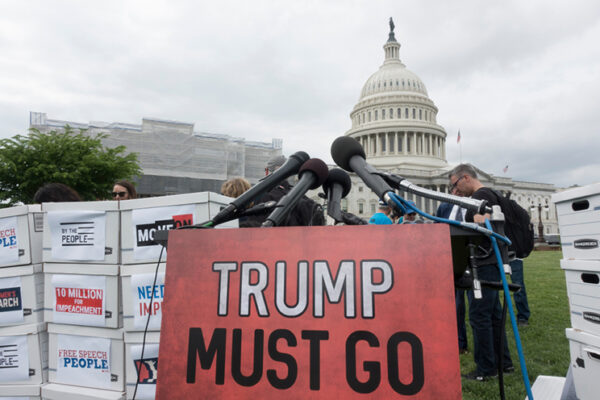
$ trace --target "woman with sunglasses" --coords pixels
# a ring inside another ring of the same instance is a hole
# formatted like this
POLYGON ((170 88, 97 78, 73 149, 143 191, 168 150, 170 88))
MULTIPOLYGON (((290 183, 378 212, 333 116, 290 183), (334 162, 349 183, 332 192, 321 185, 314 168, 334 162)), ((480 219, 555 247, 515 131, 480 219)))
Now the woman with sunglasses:
POLYGON ((122 200, 133 199, 137 198, 137 193, 133 184, 126 180, 120 180, 114 184, 112 191, 112 198, 115 200, 122 200))

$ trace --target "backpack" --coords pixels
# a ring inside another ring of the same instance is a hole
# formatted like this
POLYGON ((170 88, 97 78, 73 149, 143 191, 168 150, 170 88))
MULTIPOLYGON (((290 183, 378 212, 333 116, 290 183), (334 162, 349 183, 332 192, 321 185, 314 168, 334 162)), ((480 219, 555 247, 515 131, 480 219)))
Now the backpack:
POLYGON ((514 200, 504 196, 499 192, 492 190, 498 200, 500 206, 505 218, 505 222, 504 229, 507 237, 511 240, 512 244, 509 249, 514 250, 517 258, 525 258, 530 254, 534 247, 534 230, 530 218, 529 213, 514 200))

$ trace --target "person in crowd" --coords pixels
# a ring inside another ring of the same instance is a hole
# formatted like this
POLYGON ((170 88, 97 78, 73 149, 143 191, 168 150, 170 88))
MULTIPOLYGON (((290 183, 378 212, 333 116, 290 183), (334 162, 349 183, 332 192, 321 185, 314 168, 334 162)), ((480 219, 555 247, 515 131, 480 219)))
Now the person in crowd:
MULTIPOLYGON (((468 354, 468 342, 465 318, 466 314, 466 304, 465 300, 466 290, 457 288, 455 290, 455 299, 457 320, 459 353, 464 354, 468 354)), ((441 203, 436 212, 436 217, 459 221, 463 221, 466 210, 457 205, 449 203, 441 203)), ((457 195, 455 188, 451 188, 451 194, 457 195)))
POLYGON ((137 193, 134 185, 130 182, 126 180, 120 180, 114 184, 111 195, 114 200, 122 200, 133 199, 137 198, 137 193))
MULTIPOLYGON (((421 218, 420 218, 416 212, 411 209, 409 209, 407 213, 404 215, 401 223, 404 224, 420 224, 426 222, 421 218)), ((409 200, 408 203, 414 207, 416 207, 416 205, 414 201, 409 200)))
POLYGON ((368 220, 369 224, 384 225, 393 224, 392 220, 390 217, 391 212, 391 208, 384 202, 380 200, 378 207, 378 211, 368 220))
POLYGON ((38 189, 35 194, 33 199, 34 203, 57 202, 67 202, 82 201, 79 195, 75 190, 68 186, 64 184, 60 183, 47 183, 38 189))
POLYGON ((221 187, 221 193, 226 196, 233 198, 237 198, 238 197, 245 192, 250 189, 251 185, 246 179, 242 178, 232 178, 224 183, 221 187))
MULTIPOLYGON (((322 206, 311 199, 304 195, 290 212, 283 224, 285 226, 302 226, 325 225, 325 219, 322 206)), ((284 180, 278 185, 262 196, 258 203, 273 201, 278 201, 290 191, 293 186, 289 183, 290 178, 284 180)), ((265 175, 267 176, 273 173, 287 161, 286 156, 280 155, 272 158, 268 161, 265 170, 265 175)), ((248 217, 247 222, 253 226, 262 224, 270 214, 270 210, 262 214, 248 217)))
MULTIPOLYGON (((478 381, 484 381, 496 376, 501 357, 503 369, 506 374, 515 370, 510 355, 506 338, 505 328, 502 322, 502 310, 500 304, 500 296, 497 290, 484 287, 480 290, 482 295, 480 299, 474 298, 472 289, 468 291, 469 311, 469 318, 473 333, 475 370, 463 376, 467 379, 478 381), (501 337, 505 346, 500 350, 501 337)), ((491 190, 485 187, 479 180, 475 168, 468 164, 460 164, 449 173, 450 184, 455 193, 461 196, 470 197, 479 200, 486 200, 489 206, 499 205, 497 198, 491 190)), ((477 273, 479 279, 489 281, 500 281, 501 277, 497 265, 490 261, 490 265, 478 265, 477 273)), ((490 215, 475 214, 471 211, 467 211, 464 220, 468 222, 483 223, 490 215)), ((488 240, 481 244, 486 247, 492 246, 488 240)))

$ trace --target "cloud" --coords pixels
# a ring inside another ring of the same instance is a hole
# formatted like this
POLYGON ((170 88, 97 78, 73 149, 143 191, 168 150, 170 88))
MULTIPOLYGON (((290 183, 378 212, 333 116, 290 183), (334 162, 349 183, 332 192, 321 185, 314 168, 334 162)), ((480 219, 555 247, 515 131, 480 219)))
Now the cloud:
POLYGON ((467 160, 496 175, 509 163, 508 176, 520 179, 566 186, 600 181, 594 151, 599 145, 594 129, 600 122, 594 107, 598 103, 600 51, 595 40, 600 36, 600 3, 590 0, 560 1, 551 4, 540 0, 480 4, 474 0, 447 2, 439 0, 398 2, 386 0, 374 7, 370 1, 284 2, 266 0, 205 2, 182 1, 126 2, 111 0, 91 6, 70 1, 13 3, 4 6, 0 17, 0 123, 2 137, 27 132, 29 111, 47 112, 49 118, 85 122, 96 120, 140 123, 143 116, 193 122, 196 130, 222 133, 265 142, 282 137, 286 155, 301 149, 330 163, 329 144, 351 127, 349 115, 367 78, 382 65, 390 15, 394 17, 402 61, 425 82, 430 96, 439 108, 438 121, 448 132, 447 152, 449 163, 467 160), (455 143, 457 129, 462 132, 462 153, 455 143))

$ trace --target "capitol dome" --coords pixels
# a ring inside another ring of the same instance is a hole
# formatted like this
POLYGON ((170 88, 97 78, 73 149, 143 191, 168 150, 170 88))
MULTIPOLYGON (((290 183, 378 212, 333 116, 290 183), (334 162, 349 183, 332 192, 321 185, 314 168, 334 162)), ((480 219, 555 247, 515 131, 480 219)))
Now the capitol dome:
POLYGON ((412 168, 442 168, 447 166, 445 155, 445 145, 446 133, 443 127, 437 124, 436 120, 438 109, 429 97, 425 86, 421 79, 401 62, 399 55, 400 45, 395 39, 393 22, 390 18, 390 31, 388 39, 384 46, 385 59, 378 71, 371 75, 363 86, 359 100, 350 114, 353 127, 345 134, 358 140, 364 148, 370 163, 378 167, 389 168, 407 167, 412 168))

